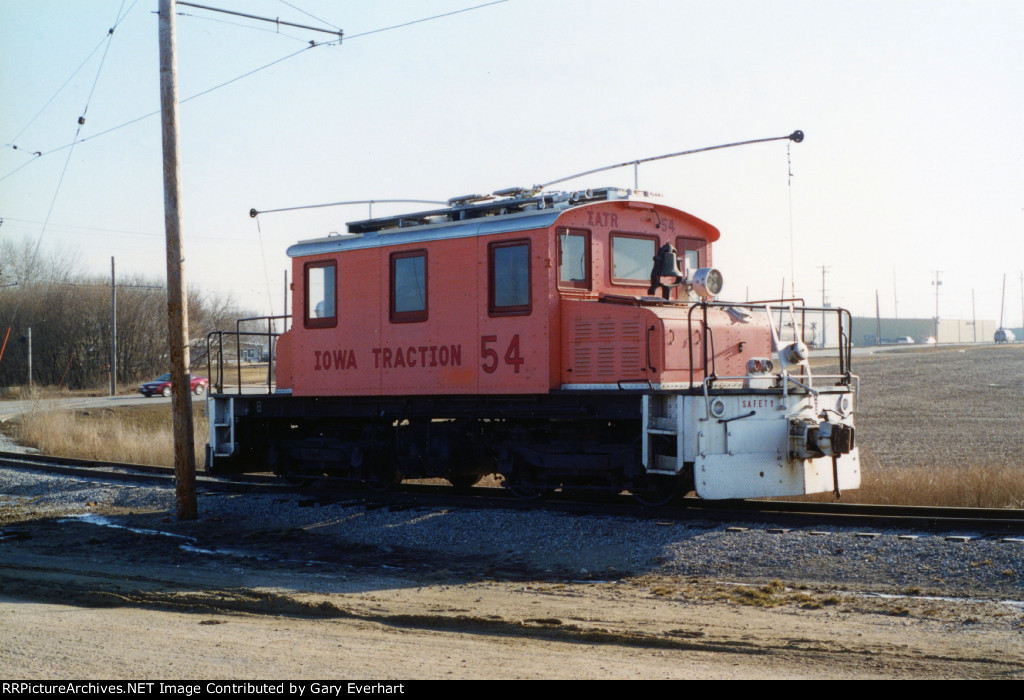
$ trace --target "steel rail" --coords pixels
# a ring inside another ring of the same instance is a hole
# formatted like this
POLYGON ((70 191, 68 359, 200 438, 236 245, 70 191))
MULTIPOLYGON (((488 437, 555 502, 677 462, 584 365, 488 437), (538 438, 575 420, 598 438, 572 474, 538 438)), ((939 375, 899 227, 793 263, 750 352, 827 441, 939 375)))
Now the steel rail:
MULTIPOLYGON (((175 473, 173 468, 160 466, 113 462, 108 460, 94 460, 60 457, 38 454, 0 451, 0 467, 35 470, 72 476, 114 479, 159 484, 172 484, 175 473)), ((241 490, 248 490, 254 487, 278 486, 281 481, 274 477, 248 475, 243 479, 234 479, 197 474, 197 479, 202 485, 241 490)))
MULTIPOLYGON (((574 500, 561 496, 540 500, 522 500, 504 489, 489 487, 475 487, 463 492, 449 486, 405 482, 399 490, 382 493, 361 489, 352 481, 323 478, 316 482, 327 487, 319 492, 297 488, 276 477, 250 474, 231 478, 197 475, 203 487, 242 491, 281 489, 306 493, 309 498, 327 503, 356 501, 368 507, 405 508, 448 506, 557 511, 580 515, 606 515, 672 521, 713 521, 727 523, 755 523, 801 527, 822 526, 850 528, 873 528, 970 533, 975 536, 1024 532, 1024 509, 886 505, 826 502, 751 500, 710 501, 688 496, 675 506, 641 507, 630 497, 622 494, 596 501, 574 500)), ((168 484, 173 478, 173 469, 159 466, 57 457, 35 454, 0 452, 0 466, 71 475, 168 484)))

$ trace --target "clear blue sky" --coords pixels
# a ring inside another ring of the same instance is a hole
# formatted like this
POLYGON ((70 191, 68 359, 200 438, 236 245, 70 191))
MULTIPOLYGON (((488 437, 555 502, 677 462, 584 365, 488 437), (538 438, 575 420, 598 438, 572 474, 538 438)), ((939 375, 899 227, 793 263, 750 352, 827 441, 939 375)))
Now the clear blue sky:
MULTIPOLYGON (((181 105, 183 201, 188 283, 279 314, 288 244, 344 229, 344 222, 366 217, 365 206, 262 215, 259 229, 247 211, 355 199, 436 199, 542 182, 593 167, 696 147, 805 131, 806 141, 791 146, 793 178, 788 181, 786 141, 715 152, 640 166, 640 186, 721 228, 714 264, 725 273, 725 298, 773 298, 791 285, 791 239, 797 294, 820 303, 824 265, 829 301, 872 316, 878 289, 884 316, 910 317, 934 314, 934 271, 941 271, 940 316, 970 318, 973 289, 979 318, 998 320, 1003 273, 1009 273, 1007 325, 1020 323, 1024 230, 1024 1, 821 1, 515 0, 388 31, 363 33, 479 4, 482 0, 392 0, 381 2, 306 0, 205 0, 204 4, 318 26, 318 18, 345 30, 344 44, 309 50, 181 105)), ((36 239, 53 204, 42 247, 76 250, 84 268, 106 275, 113 255, 121 272, 165 276, 159 117, 101 133, 159 109, 157 0, 0 0, 0 237, 36 239), (89 104, 76 148, 56 150, 73 142, 85 104, 89 104), (106 32, 126 12, 106 48, 106 32)), ((189 97, 331 37, 181 7, 178 28, 180 97, 189 97)), ((566 183, 564 188, 633 184, 631 168, 566 183)))

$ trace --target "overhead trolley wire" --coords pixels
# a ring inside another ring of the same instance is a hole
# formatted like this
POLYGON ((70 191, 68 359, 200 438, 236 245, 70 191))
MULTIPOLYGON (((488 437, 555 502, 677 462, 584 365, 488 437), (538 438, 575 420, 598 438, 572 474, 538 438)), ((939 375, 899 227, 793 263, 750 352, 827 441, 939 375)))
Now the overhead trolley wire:
POLYGON ((283 21, 278 18, 271 19, 249 14, 221 9, 178 0, 177 5, 190 7, 222 13, 245 18, 276 23, 278 25, 283 25, 315 31, 335 34, 341 39, 343 35, 342 30, 331 30, 283 21))
POLYGON ((177 15, 183 17, 235 27, 269 33, 304 43, 310 43, 307 39, 281 32, 279 29, 270 28, 266 28, 240 22, 235 22, 223 19, 219 19, 196 14, 182 12, 178 11, 177 15))
POLYGON ((450 16, 467 12, 506 2, 509 0, 495 0, 486 3, 424 18, 361 33, 345 37, 349 40, 412 25, 450 16))
POLYGON ((19 147, 15 144, 21 136, 35 121, 57 97, 107 40, 106 35, 86 57, 82 62, 68 77, 64 82, 20 131, 12 138, 10 143, 5 144, 4 147, 9 147, 19 151, 19 147))
MULTIPOLYGON (((122 0, 114 26, 109 29, 105 39, 107 45, 97 71, 82 113, 77 122, 74 139, 68 148, 68 154, 62 169, 52 198, 28 265, 28 271, 34 267, 47 227, 61 189, 79 134, 85 122, 85 116, 92 98, 101 73, 114 31, 118 24, 128 13, 120 14, 124 8, 124 0, 122 0)), ((3 351, 6 347, 7 339, 16 320, 28 285, 19 285, 15 304, 3 343, 0 347, 0 361, 2 361, 3 351)), ((129 10, 136 4, 135 0, 129 10)))
POLYGON ((281 2, 291 8, 301 13, 326 25, 334 28, 340 30, 341 28, 314 15, 310 13, 303 10, 295 5, 284 0, 278 0, 281 2))
MULTIPOLYGON (((105 45, 109 47, 109 38, 117 27, 127 16, 135 6, 136 0, 122 16, 119 9, 118 18, 114 24, 80 64, 68 77, 40 109, 18 133, 3 147, 10 147, 16 150, 20 150, 16 143, 21 136, 38 118, 91 59, 99 49, 105 45)), ((38 156, 43 154, 38 151, 34 151, 38 156)), ((105 49, 103 61, 106 55, 105 49)), ((124 4, 122 0, 122 9, 124 4)), ((95 80, 93 86, 95 89, 95 80)))
MULTIPOLYGON (((179 100, 179 104, 183 104, 258 73, 301 54, 306 51, 323 46, 340 45, 343 39, 339 39, 321 43, 312 43, 299 50, 219 84, 183 99, 179 100)), ((160 110, 156 110, 72 143, 43 152, 39 152, 37 158, 29 161, 0 177, 0 182, 9 177, 25 166, 44 156, 73 147, 77 143, 83 143, 126 127, 143 120, 160 114, 160 110)), ((495 0, 489 2, 445 13, 344 37, 346 41, 383 32, 471 11, 506 2, 509 0, 495 0)))

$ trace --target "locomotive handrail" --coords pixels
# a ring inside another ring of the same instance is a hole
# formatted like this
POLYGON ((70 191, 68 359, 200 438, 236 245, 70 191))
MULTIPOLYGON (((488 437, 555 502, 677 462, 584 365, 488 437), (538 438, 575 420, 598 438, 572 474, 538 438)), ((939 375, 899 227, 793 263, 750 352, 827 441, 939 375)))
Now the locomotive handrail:
POLYGON ((216 393, 221 393, 221 381, 223 370, 223 355, 222 351, 223 341, 222 339, 223 331, 212 331, 207 334, 206 339, 207 375, 216 393), (217 345, 218 347, 217 360, 217 373, 213 374, 213 354, 211 351, 211 339, 216 335, 218 339, 217 345))
POLYGON ((276 359, 276 339, 285 331, 279 332, 274 329, 274 322, 281 320, 286 328, 291 315, 278 315, 241 318, 236 320, 236 329, 232 331, 219 330, 210 332, 207 336, 207 372, 217 393, 224 393, 224 335, 234 336, 238 393, 242 392, 241 360, 242 356, 242 336, 265 337, 268 357, 266 393, 273 393, 274 366, 276 359), (256 331, 242 330, 242 323, 266 320, 268 329, 256 331), (216 343, 216 374, 213 370, 214 363, 212 347, 216 343))
POLYGON ((646 336, 646 352, 647 368, 652 372, 657 372, 657 369, 653 366, 651 354, 651 339, 650 341, 651 332, 657 330, 656 325, 652 325, 647 329, 646 336))
MULTIPOLYGON (((806 325, 805 319, 808 313, 836 313, 839 337, 837 349, 839 366, 839 375, 827 375, 828 378, 837 378, 839 384, 850 385, 853 376, 851 372, 852 345, 848 329, 852 329, 852 315, 849 310, 839 307, 809 306, 788 306, 794 302, 804 300, 797 298, 755 302, 727 302, 707 301, 693 302, 653 300, 649 302, 637 298, 638 305, 687 305, 689 309, 687 319, 689 367, 691 387, 694 383, 695 375, 693 343, 693 311, 700 306, 702 311, 704 326, 702 336, 704 347, 702 348, 703 370, 706 378, 715 379, 715 360, 713 330, 709 326, 707 319, 708 308, 713 307, 726 309, 737 308, 756 310, 767 310, 771 313, 792 308, 794 313, 799 312, 801 317, 799 335, 802 339, 806 325), (709 369, 708 347, 712 349, 709 369), (781 304, 788 304, 784 308, 781 304)), ((794 328, 794 336, 798 332, 794 328)))
MULTIPOLYGON (((841 374, 816 375, 819 380, 837 380, 836 386, 850 386, 853 393, 853 408, 849 411, 849 415, 853 415, 859 402, 859 376, 848 373, 841 374)), ((706 413, 705 418, 709 420, 712 415, 710 405, 710 396, 711 382, 719 380, 724 382, 740 380, 749 380, 752 375, 736 375, 738 376, 708 377, 703 380, 702 384, 706 413)), ((789 398, 788 381, 796 384, 812 395, 817 396, 823 393, 830 393, 828 389, 815 389, 807 386, 789 376, 784 372, 774 377, 781 380, 784 401, 789 398)))
POLYGON ((820 390, 813 388, 810 384, 805 384, 795 379, 787 372, 783 372, 782 376, 787 382, 791 382, 796 385, 804 389, 809 393, 815 396, 819 396, 820 390))

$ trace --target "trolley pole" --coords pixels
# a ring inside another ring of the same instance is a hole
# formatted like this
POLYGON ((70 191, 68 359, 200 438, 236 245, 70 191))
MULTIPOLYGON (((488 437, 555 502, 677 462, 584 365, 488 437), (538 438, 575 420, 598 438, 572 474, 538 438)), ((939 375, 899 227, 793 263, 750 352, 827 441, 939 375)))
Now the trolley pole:
POLYGON ((198 518, 195 482, 195 456, 190 383, 188 373, 190 362, 186 288, 184 278, 184 255, 180 229, 181 210, 180 195, 180 148, 178 142, 178 111, 175 44, 175 0, 159 0, 159 51, 166 248, 169 351, 171 364, 174 444, 177 509, 178 520, 194 520, 198 518))

